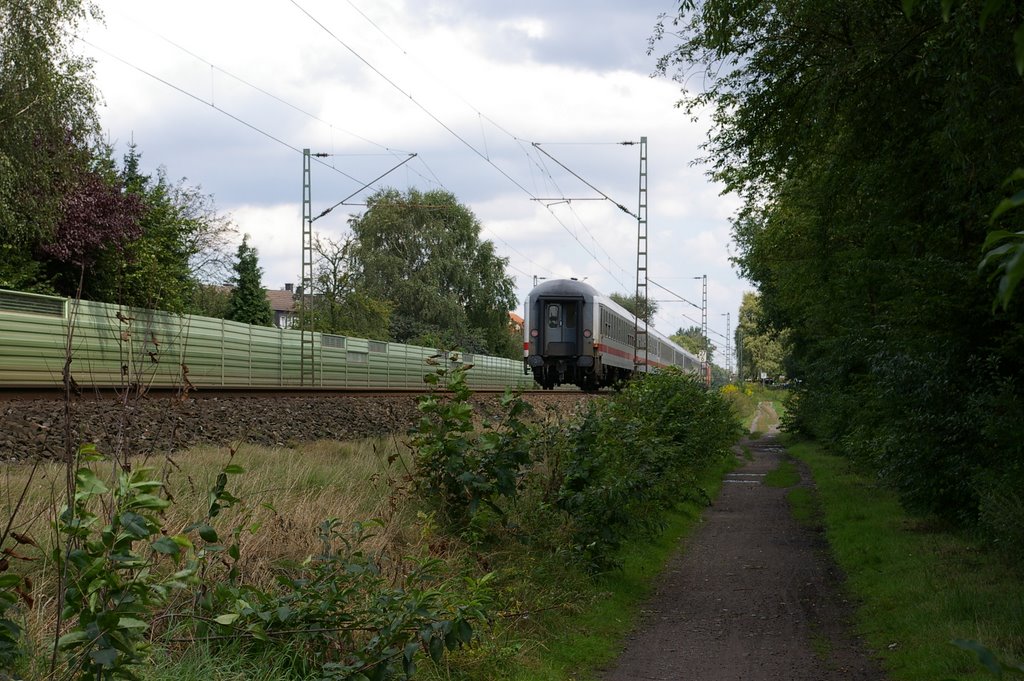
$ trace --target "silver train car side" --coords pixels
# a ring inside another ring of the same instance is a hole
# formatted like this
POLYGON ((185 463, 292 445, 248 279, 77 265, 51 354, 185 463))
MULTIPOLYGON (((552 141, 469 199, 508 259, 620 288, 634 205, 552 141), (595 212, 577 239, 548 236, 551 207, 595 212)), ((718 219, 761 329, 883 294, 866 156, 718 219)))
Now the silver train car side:
POLYGON ((699 373, 701 364, 697 357, 652 329, 648 330, 648 351, 646 361, 637 361, 634 351, 635 317, 622 307, 586 283, 573 279, 545 281, 533 289, 526 298, 524 320, 524 373, 531 373, 538 384, 547 389, 563 384, 574 384, 587 391, 613 385, 629 377, 637 370, 644 372, 675 365, 686 372, 699 373))

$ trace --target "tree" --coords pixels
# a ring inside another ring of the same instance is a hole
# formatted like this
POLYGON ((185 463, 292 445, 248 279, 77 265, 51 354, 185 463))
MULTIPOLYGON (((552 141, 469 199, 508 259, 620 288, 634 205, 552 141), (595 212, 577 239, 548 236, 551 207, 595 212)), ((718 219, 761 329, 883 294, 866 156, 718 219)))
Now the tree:
POLYGON ((734 340, 736 347, 742 347, 742 364, 739 368, 740 378, 746 380, 760 380, 762 373, 772 380, 784 375, 785 347, 787 334, 769 327, 763 315, 759 297, 757 293, 745 292, 741 303, 734 340))
POLYGON ((237 250, 237 260, 234 266, 235 276, 232 280, 234 286, 229 299, 226 319, 259 326, 271 326, 273 322, 273 313, 261 281, 262 271, 258 264, 258 252, 247 244, 249 235, 245 235, 237 250))
POLYGON ((0 245, 0 286, 74 295, 85 272, 103 250, 120 251, 134 235, 138 208, 130 197, 124 196, 123 187, 96 161, 100 130, 96 110, 97 95, 92 80, 91 61, 74 54, 70 47, 79 26, 94 10, 92 5, 76 0, 44 1, 0 0, 0 245))
POLYGON ((229 287, 210 284, 199 284, 193 289, 189 305, 189 312, 195 315, 223 319, 227 318, 230 303, 231 291, 229 287))
POLYGON ((81 295, 91 297, 96 271, 102 269, 98 264, 106 253, 117 259, 124 259, 128 246, 141 235, 139 221, 144 209, 138 197, 125 191, 122 185, 101 168, 93 166, 69 174, 59 202, 59 216, 52 234, 35 245, 36 258, 43 260, 48 279, 58 293, 69 296, 81 295))
POLYGON ((95 183, 88 178, 89 154, 82 154, 98 140, 99 125, 95 108, 97 96, 92 82, 91 61, 74 54, 70 49, 79 24, 87 17, 86 3, 74 0, 44 2, 40 0, 0 0, 0 242, 19 246, 19 253, 40 243, 51 243, 66 209, 82 211, 80 197, 95 183), (75 194, 78 198, 67 199, 67 194, 75 194))
POLYGON ((123 167, 118 176, 132 196, 137 197, 142 207, 138 236, 120 252, 106 253, 100 260, 89 286, 90 297, 119 303, 179 312, 189 311, 199 283, 223 282, 226 278, 228 257, 225 252, 228 239, 235 231, 229 219, 218 215, 213 207, 212 199, 182 180, 173 185, 167 180, 165 169, 159 168, 155 178, 142 172, 140 166, 141 155, 133 142, 124 158, 123 167))
POLYGON ((676 343, 696 356, 700 357, 702 353, 706 353, 706 361, 710 363, 713 361, 714 347, 703 333, 700 326, 692 326, 684 330, 681 326, 675 333, 670 336, 670 340, 676 343))
POLYGON ((480 240, 481 226, 475 215, 449 192, 438 190, 423 192, 413 189, 404 194, 390 188, 376 193, 367 201, 367 211, 350 219, 352 237, 349 247, 349 264, 353 290, 372 300, 387 300, 392 306, 389 334, 393 341, 454 348, 511 356, 514 350, 510 339, 508 313, 516 304, 513 282, 506 272, 507 259, 498 257, 491 242, 480 240))
POLYGON ((648 298, 645 300, 638 300, 636 294, 629 294, 614 292, 609 295, 610 298, 629 312, 650 324, 658 309, 657 301, 648 298))
MULTIPOLYGON (((791 425, 832 443, 842 443, 845 453, 870 465, 900 492, 907 506, 965 522, 982 516, 1007 490, 1022 488, 1024 472, 1019 443, 1024 441, 1024 352, 1024 308, 1016 297, 994 313, 991 304, 997 285, 977 270, 993 207, 1001 203, 1005 175, 1024 158, 1024 88, 1009 56, 1020 21, 1015 3, 894 3, 881 0, 776 0, 765 2, 706 1, 682 3, 679 15, 657 29, 652 47, 669 34, 677 42, 659 59, 659 69, 683 83, 703 73, 703 88, 683 91, 682 108, 689 113, 710 112, 714 125, 704 148, 711 175, 743 200, 732 224, 740 272, 760 290, 761 329, 789 329, 787 374, 800 380, 791 425)), ((1024 217, 1011 210, 1000 217, 1000 226, 1013 235, 1020 230, 1024 217)))
POLYGON ((310 328, 324 333, 387 340, 391 309, 389 302, 372 298, 354 288, 352 276, 348 265, 351 241, 338 242, 317 233, 312 242, 315 270, 311 296, 300 299, 299 315, 310 322, 310 328), (304 303, 310 306, 308 310, 301 307, 304 303))

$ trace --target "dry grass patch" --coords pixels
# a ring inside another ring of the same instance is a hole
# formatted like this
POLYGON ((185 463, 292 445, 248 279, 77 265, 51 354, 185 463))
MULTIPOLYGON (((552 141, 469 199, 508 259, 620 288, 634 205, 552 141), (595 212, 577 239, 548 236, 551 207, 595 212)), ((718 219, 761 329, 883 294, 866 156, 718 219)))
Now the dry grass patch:
MULTIPOLYGON (((152 478, 165 481, 164 492, 174 503, 163 513, 165 533, 173 536, 206 517, 217 475, 229 464, 243 468, 243 473, 228 475, 227 490, 242 501, 210 520, 224 543, 237 531, 241 552, 241 582, 267 588, 283 567, 301 561, 320 550, 316 529, 325 519, 340 519, 341 525, 373 519, 381 522, 365 549, 402 556, 420 541, 415 514, 391 481, 404 475, 408 459, 407 448, 397 439, 375 439, 355 442, 320 441, 287 448, 244 444, 231 448, 200 447, 168 457, 133 458, 131 466, 153 468, 152 478)), ((25 625, 30 640, 42 641, 51 638, 56 619, 55 606, 57 587, 56 567, 51 557, 55 544, 54 521, 65 505, 67 472, 63 464, 44 462, 33 464, 11 464, 3 467, 1 499, 4 527, 17 509, 10 529, 39 544, 17 546, 17 553, 30 560, 10 560, 10 569, 31 577, 34 606, 25 612, 25 625)), ((101 461, 90 466, 113 489, 114 463, 101 461)), ((203 543, 192 533, 197 546, 203 543)))

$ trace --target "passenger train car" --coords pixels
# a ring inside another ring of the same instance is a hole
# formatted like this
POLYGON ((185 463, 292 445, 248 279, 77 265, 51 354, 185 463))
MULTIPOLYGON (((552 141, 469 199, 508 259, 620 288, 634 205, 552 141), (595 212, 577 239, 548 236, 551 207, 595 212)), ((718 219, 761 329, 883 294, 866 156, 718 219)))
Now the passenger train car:
MULTIPOLYGON (((431 370, 425 360, 437 354, 437 349, 319 333, 303 335, 299 330, 259 327, 232 321, 19 292, 0 290, 0 388, 57 388, 64 384, 65 365, 71 382, 79 388, 186 389, 274 390, 283 389, 396 389, 423 390, 423 376, 431 370)), ((474 365, 467 375, 467 382, 473 389, 533 388, 533 379, 524 375, 517 360, 476 355, 461 355, 460 360, 474 365)))
POLYGON ((648 329, 648 350, 646 359, 634 355, 635 319, 634 315, 586 283, 573 279, 545 281, 534 288, 526 298, 524 320, 524 373, 532 372, 535 382, 547 389, 566 383, 588 390, 614 385, 630 376, 637 370, 644 372, 675 365, 686 372, 699 373, 701 364, 698 358, 652 329, 648 329))

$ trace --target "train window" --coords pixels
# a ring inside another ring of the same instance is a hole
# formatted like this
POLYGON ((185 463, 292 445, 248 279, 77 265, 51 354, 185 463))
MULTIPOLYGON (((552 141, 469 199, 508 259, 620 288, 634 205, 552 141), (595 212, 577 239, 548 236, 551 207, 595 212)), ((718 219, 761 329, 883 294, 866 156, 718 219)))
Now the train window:
POLYGON ((553 304, 548 306, 548 324, 549 328, 558 328, 561 316, 560 311, 560 305, 553 304))

